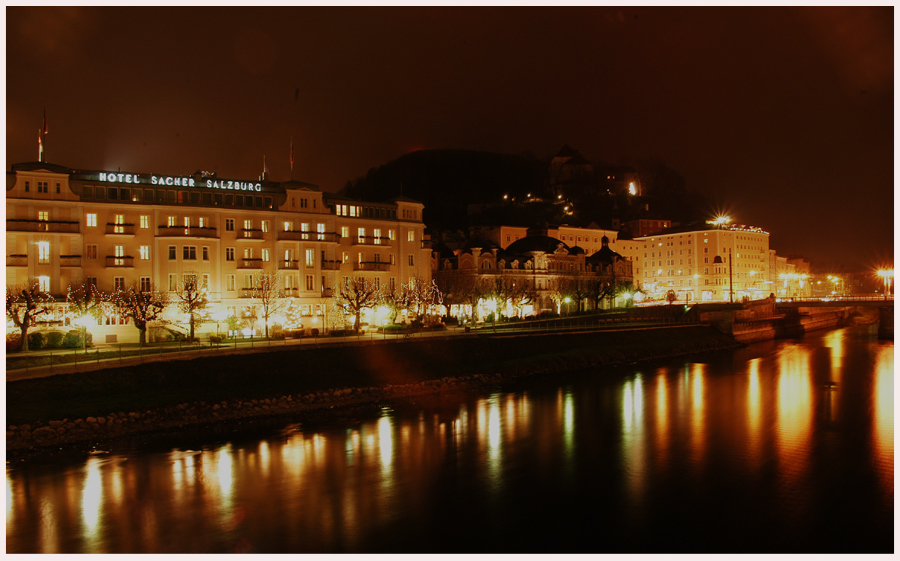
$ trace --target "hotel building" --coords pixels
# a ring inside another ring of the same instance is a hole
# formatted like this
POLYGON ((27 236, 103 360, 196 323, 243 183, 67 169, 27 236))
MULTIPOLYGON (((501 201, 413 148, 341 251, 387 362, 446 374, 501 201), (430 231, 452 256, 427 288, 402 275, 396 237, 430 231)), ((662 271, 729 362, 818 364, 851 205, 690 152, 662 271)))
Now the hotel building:
MULTIPOLYGON (((142 288, 174 291, 185 275, 194 275, 208 291, 208 314, 240 316, 241 310, 252 304, 253 276, 262 271, 277 273, 286 297, 302 311, 306 328, 331 304, 332 289, 345 279, 363 277, 383 286, 406 282, 414 278, 431 279, 430 241, 425 238, 421 203, 400 197, 383 203, 362 202, 320 191, 316 185, 294 181, 287 182, 230 180, 203 171, 183 176, 78 170, 43 162, 15 164, 7 175, 6 210, 7 285, 35 280, 60 303, 57 319, 66 322, 64 305, 68 287, 87 280, 107 294, 135 283, 142 288)), ((107 316, 99 322, 108 341, 137 341, 137 328, 113 329, 124 323, 121 318, 107 316)))

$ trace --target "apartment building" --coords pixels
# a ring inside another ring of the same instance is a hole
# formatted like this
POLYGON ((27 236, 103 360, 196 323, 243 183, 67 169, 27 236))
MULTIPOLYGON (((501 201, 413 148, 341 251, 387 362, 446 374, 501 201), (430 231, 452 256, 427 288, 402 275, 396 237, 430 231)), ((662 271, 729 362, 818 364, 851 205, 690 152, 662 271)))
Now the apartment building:
MULTIPOLYGON (((364 277, 380 285, 405 283, 414 278, 431 279, 430 242, 425 237, 421 203, 401 197, 381 203, 363 202, 320 191, 316 185, 296 181, 276 182, 263 178, 253 181, 224 179, 205 172, 177 176, 102 170, 83 171, 43 162, 15 164, 7 175, 6 209, 7 285, 35 280, 59 302, 64 302, 69 286, 88 280, 107 293, 134 284, 173 292, 185 275, 194 275, 208 291, 209 313, 238 314, 252 299, 254 276, 261 271, 277 273, 286 297, 308 317, 323 313, 337 284, 352 277, 364 277)), ((136 328, 115 331, 119 341, 138 337, 136 328)), ((99 323, 106 326, 121 325, 121 318, 107 317, 99 323)), ((62 321, 65 311, 62 305, 59 312, 62 321)))

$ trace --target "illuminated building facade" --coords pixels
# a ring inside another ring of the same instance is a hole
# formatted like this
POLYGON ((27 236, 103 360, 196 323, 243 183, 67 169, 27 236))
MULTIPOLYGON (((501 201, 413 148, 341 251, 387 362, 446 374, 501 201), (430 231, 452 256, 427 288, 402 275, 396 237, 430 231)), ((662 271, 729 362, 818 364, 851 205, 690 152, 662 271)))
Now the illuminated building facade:
POLYGON ((755 227, 726 223, 716 224, 712 223, 697 227, 672 228, 649 236, 634 239, 644 246, 637 259, 640 272, 634 279, 649 300, 665 300, 668 292, 673 290, 678 301, 740 301, 745 298, 762 299, 774 292, 774 280, 770 266, 769 233, 755 227))
MULTIPOLYGON (((195 275, 208 292, 208 315, 238 315, 251 302, 254 277, 258 272, 277 273, 284 294, 306 319, 303 326, 308 327, 330 305, 333 287, 346 279, 364 277, 380 285, 405 283, 414 278, 431 280, 430 242, 425 237, 421 203, 400 197, 383 203, 361 202, 322 192, 317 186, 295 181, 284 182, 227 180, 202 171, 184 176, 77 170, 42 162, 15 164, 7 175, 6 209, 7 219, 7 285, 14 285, 34 279, 63 306, 69 286, 88 280, 106 294, 134 284, 172 292, 185 275, 195 275)), ((137 340, 137 328, 115 329, 123 323, 122 318, 108 317, 100 321, 101 330, 118 342, 137 340)))

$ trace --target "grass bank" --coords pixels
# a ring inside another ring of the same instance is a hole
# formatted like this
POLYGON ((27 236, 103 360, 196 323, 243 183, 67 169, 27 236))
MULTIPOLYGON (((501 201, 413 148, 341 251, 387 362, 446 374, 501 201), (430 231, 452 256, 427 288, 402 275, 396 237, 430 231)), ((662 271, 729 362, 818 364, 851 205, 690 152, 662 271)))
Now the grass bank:
MULTIPOLYGON (((201 357, 191 360, 148 363, 127 367, 7 382, 7 426, 27 425, 29 430, 61 420, 118 417, 167 409, 166 416, 177 415, 168 409, 193 404, 209 405, 235 403, 246 404, 262 416, 269 408, 259 409, 259 402, 273 398, 297 396, 293 403, 315 406, 317 399, 349 387, 379 400, 390 399, 390 392, 376 391, 396 387, 423 387, 433 381, 488 375, 495 381, 509 378, 661 358, 737 347, 735 339, 703 326, 626 331, 504 336, 479 336, 429 340, 381 342, 331 348, 287 348, 259 354, 201 357)), ((194 414, 183 423, 203 421, 203 414, 194 414)))

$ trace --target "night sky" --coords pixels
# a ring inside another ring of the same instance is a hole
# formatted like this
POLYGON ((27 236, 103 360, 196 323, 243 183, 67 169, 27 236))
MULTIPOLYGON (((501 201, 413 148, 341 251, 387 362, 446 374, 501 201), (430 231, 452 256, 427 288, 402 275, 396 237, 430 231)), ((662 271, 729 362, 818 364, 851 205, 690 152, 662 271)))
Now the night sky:
POLYGON ((800 254, 821 267, 869 269, 893 261, 893 8, 190 8, 6 8, 6 164, 38 160, 37 133, 47 113, 46 161, 81 169, 118 169, 142 173, 183 174, 202 169, 233 179, 255 179, 262 171, 264 155, 273 180, 288 180, 291 137, 295 150, 294 178, 334 191, 373 168, 415 149, 458 148, 547 157, 567 143, 591 161, 616 163, 656 157, 683 176, 689 188, 711 196, 739 222, 764 227, 779 255, 800 254))

